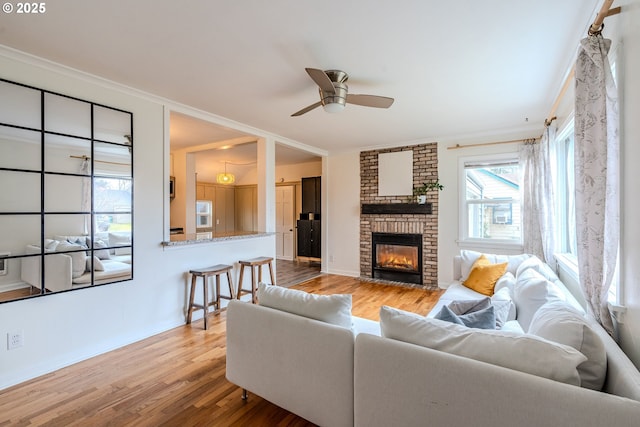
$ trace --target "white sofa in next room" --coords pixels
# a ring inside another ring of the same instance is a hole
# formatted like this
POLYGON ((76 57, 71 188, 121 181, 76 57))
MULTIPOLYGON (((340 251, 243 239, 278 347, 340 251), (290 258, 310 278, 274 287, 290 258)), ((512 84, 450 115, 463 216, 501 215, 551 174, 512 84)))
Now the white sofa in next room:
MULTIPOLYGON (((131 245, 130 233, 101 233, 100 239, 96 238, 94 245, 94 257, 87 256, 89 252, 81 249, 88 249, 92 244, 91 239, 85 236, 55 236, 51 239, 45 239, 45 280, 47 292, 55 292, 84 287, 91 284, 92 276, 94 285, 121 280, 125 280, 131 277, 131 248, 123 245, 131 245)), ((41 256, 21 258, 21 280, 30 285, 40 289, 41 279, 41 256)), ((40 244, 27 245, 25 254, 41 254, 40 244)))

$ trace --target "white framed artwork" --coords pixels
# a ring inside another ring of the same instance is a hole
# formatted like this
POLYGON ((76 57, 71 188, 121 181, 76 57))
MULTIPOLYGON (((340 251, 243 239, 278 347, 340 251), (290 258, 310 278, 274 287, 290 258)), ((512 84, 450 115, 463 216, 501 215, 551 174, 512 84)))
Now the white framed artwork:
POLYGON ((408 196, 412 195, 413 189, 413 150, 378 154, 378 196, 408 196))

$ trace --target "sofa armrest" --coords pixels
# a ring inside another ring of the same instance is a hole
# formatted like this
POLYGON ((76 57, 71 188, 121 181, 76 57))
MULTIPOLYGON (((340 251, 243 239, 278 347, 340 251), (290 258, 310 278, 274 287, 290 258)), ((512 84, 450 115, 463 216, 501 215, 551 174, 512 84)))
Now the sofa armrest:
POLYGON ((640 417, 640 402, 613 395, 577 387, 497 366, 398 341, 360 333, 355 342, 354 407, 355 426, 421 426, 426 425, 437 426, 468 425, 494 427, 498 425, 528 426, 601 425, 635 425, 640 417))
MULTIPOLYGON (((45 276, 47 290, 54 292, 71 289, 72 285, 72 259, 69 255, 55 253, 45 255, 45 276)), ((34 256, 21 259, 21 279, 25 282, 37 288, 41 287, 41 256, 34 256)))
POLYGON ((352 330, 266 307, 234 300, 229 302, 227 309, 227 341, 226 376, 229 381, 256 394, 273 403, 319 425, 334 426, 353 426, 353 362, 354 336, 352 330))

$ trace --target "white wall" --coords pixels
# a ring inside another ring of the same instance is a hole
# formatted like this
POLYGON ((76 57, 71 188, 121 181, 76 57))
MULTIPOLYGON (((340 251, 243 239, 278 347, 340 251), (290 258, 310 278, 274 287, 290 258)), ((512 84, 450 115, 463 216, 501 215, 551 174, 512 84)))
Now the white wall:
POLYGON ((326 159, 327 167, 327 174, 322 183, 327 187, 327 196, 323 201, 323 211, 327 219, 323 224, 326 244, 323 240, 323 268, 329 273, 358 277, 360 273, 359 259, 360 255, 360 160, 359 152, 350 152, 330 156, 326 159))
MULTIPOLYGON (((163 211, 165 203, 164 184, 165 155, 163 146, 164 132, 162 103, 149 97, 119 88, 112 84, 50 65, 42 65, 38 60, 0 49, 0 69, 4 78, 130 111, 134 118, 134 218, 135 236, 134 259, 134 279, 130 281, 30 299, 0 304, 0 389, 4 388, 70 364, 184 324, 187 299, 187 270, 219 263, 233 264, 241 258, 263 255, 275 257, 275 236, 216 243, 207 243, 164 250, 161 244, 165 230, 163 211), (24 347, 8 350, 3 341, 8 332, 23 331, 24 347)), ((201 311, 195 313, 201 318, 201 311)))
POLYGON ((299 181, 304 177, 322 176, 322 161, 320 158, 318 161, 301 163, 290 165, 276 165, 275 176, 276 183, 283 182, 292 182, 299 181))

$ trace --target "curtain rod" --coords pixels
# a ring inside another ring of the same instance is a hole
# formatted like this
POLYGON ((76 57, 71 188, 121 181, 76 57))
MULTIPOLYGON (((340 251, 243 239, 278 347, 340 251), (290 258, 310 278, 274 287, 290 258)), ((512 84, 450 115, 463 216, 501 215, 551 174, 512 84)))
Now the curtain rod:
MULTIPOLYGON (((618 14, 621 12, 621 7, 610 8, 614 0, 605 0, 594 22, 589 28, 588 33, 591 34, 596 34, 602 30, 603 22, 606 17, 618 14)), ((575 64, 574 64, 564 81, 561 89, 544 123, 548 127, 556 118, 555 114, 558 107, 575 76, 575 64)), ((495 145, 520 142, 529 143, 535 142, 538 138, 520 139, 505 141, 482 143, 463 145, 457 144, 453 146, 447 147, 447 149, 456 149, 472 147, 495 145)))
POLYGON ((464 148, 484 146, 496 145, 521 142, 526 143, 531 143, 535 142, 538 138, 523 138, 519 139, 505 141, 501 141, 485 143, 466 144, 464 145, 456 144, 452 146, 447 147, 448 150, 459 149, 464 148))
MULTIPOLYGON (((117 162, 98 160, 94 160, 94 162, 101 163, 117 165, 121 165, 126 166, 130 164, 128 163, 117 162)), ((85 155, 81 156, 73 155, 68 156, 71 158, 73 158, 85 160, 90 160, 90 157, 85 155)))
MULTIPOLYGON (((610 8, 614 0, 605 0, 594 22, 590 27, 588 31, 589 34, 595 34, 602 29, 604 18, 610 16, 615 15, 621 12, 621 7, 618 7, 611 9, 610 8)), ((556 111, 568 88, 575 76, 575 64, 574 64, 565 79, 561 89, 549 113, 547 121, 552 121, 555 116, 556 111)))
MULTIPOLYGON (((611 8, 614 0, 605 0, 595 20, 588 30, 588 34, 593 35, 591 34, 596 34, 602 30, 604 18, 613 14, 611 8)), ((615 13, 620 13, 620 7, 618 7, 615 13)))

